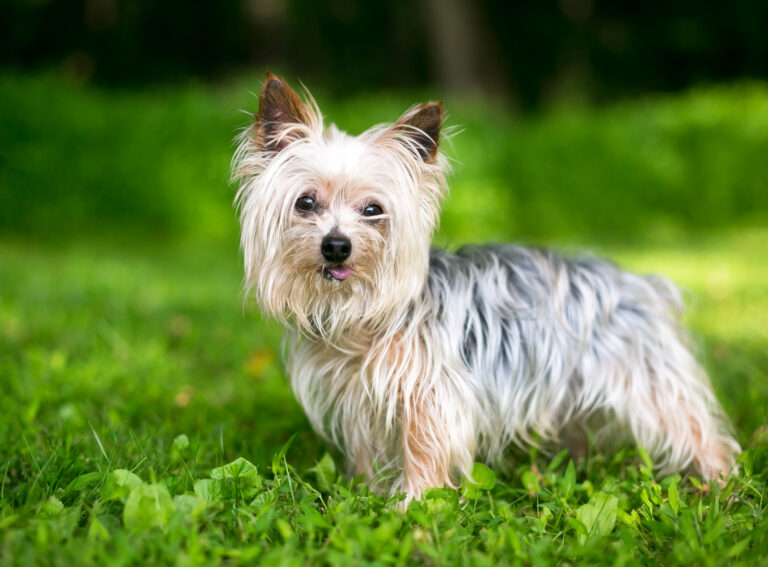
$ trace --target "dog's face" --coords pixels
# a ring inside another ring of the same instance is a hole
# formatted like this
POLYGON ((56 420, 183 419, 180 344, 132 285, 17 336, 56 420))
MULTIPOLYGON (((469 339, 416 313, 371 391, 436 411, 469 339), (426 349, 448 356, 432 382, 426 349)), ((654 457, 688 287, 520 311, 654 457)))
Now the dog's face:
POLYGON ((401 316, 405 305, 421 292, 427 275, 429 248, 444 190, 444 160, 437 149, 442 119, 442 106, 438 102, 415 106, 392 125, 375 127, 354 138, 332 127, 324 131, 321 114, 314 104, 304 104, 283 80, 269 74, 260 95, 259 112, 253 125, 244 133, 234 161, 234 174, 241 184, 237 199, 241 210, 242 244, 248 286, 254 288, 263 311, 286 322, 293 321, 304 332, 330 341, 362 330, 363 326, 374 332, 378 326, 390 326, 393 317, 401 316))

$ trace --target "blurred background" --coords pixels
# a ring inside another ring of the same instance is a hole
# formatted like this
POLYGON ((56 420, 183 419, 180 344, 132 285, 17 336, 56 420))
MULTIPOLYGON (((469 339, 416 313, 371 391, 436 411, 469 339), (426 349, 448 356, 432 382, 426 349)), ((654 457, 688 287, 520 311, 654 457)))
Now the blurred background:
POLYGON ((518 241, 607 253, 629 269, 665 273, 692 292, 689 321, 721 395, 744 440, 762 430, 768 410, 768 93, 768 3, 749 0, 715 3, 678 0, 665 2, 436 0, 370 2, 291 0, 237 0, 214 2, 131 0, 4 0, 0 5, 0 380, 10 395, 0 399, 0 414, 21 416, 4 434, 40 422, 51 431, 111 427, 118 439, 127 425, 150 436, 194 431, 213 446, 264 459, 295 430, 303 432, 303 447, 319 446, 284 383, 278 353, 281 328, 259 320, 255 307, 243 302, 233 186, 228 183, 234 136, 249 123, 266 69, 311 89, 328 119, 353 133, 395 118, 414 102, 443 99, 455 134, 445 146, 454 170, 437 242, 450 248, 463 242, 518 241))
POLYGON ((377 2, 286 0, 233 0, 217 3, 137 0, 8 0, 0 6, 1 107, 0 232, 18 236, 53 237, 124 229, 175 235, 188 228, 229 238, 235 233, 227 168, 233 135, 249 120, 237 110, 254 110, 265 69, 308 85, 331 120, 356 132, 375 122, 393 120, 405 108, 424 98, 446 99, 450 124, 464 130, 448 153, 456 160, 455 209, 449 205, 444 234, 471 239, 576 237, 635 239, 677 230, 708 229, 738 222, 765 223, 768 206, 768 162, 765 157, 766 92, 768 3, 744 0, 723 6, 684 0, 660 3, 623 3, 589 0, 514 3, 491 0, 434 0, 377 2))
POLYGON ((679 90, 698 83, 764 77, 768 63, 768 44, 764 36, 768 7, 763 1, 739 0, 724 7, 688 0, 660 3, 622 3, 594 0, 564 0, 540 2, 506 2, 495 0, 397 0, 375 3, 346 0, 236 0, 192 3, 176 0, 159 3, 146 0, 8 0, 1 7, 2 64, 33 69, 59 68, 81 81, 107 86, 140 86, 197 79, 216 81, 266 66, 303 79, 309 86, 324 86, 338 96, 383 89, 439 85, 441 92, 493 94, 525 110, 540 108, 564 98, 604 101, 643 92, 679 90))

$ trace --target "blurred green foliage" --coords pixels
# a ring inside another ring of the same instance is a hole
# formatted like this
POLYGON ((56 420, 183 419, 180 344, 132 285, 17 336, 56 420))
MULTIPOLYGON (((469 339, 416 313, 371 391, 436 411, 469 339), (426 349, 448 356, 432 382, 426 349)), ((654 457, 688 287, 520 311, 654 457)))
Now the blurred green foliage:
MULTIPOLYGON (((682 96, 637 100, 602 109, 572 108, 526 118, 480 103, 447 101, 448 125, 459 130, 442 146, 453 161, 452 191, 443 214, 441 241, 578 238, 601 242, 676 238, 690 230, 700 232, 741 224, 762 224, 768 216, 768 85, 758 83, 694 90, 682 96)), ((234 135, 251 120, 237 109, 255 110, 259 80, 240 81, 218 89, 195 86, 134 92, 109 92, 81 87, 49 75, 32 77, 6 74, 0 79, 0 234, 57 240, 97 234, 104 236, 234 238, 237 226, 231 206, 235 188, 227 185, 234 135)), ((408 106, 434 93, 394 93, 362 96, 340 102, 319 92, 317 98, 328 119, 356 134, 375 123, 394 120, 408 106)))
POLYGON ((237 115, 235 109, 216 104, 213 97, 194 88, 140 94, 87 90, 51 77, 3 76, 0 80, 0 188, 0 225, 3 231, 54 240, 84 234, 108 234, 119 230, 152 236, 177 234, 194 226, 204 233, 221 231, 227 200, 227 167, 237 115))

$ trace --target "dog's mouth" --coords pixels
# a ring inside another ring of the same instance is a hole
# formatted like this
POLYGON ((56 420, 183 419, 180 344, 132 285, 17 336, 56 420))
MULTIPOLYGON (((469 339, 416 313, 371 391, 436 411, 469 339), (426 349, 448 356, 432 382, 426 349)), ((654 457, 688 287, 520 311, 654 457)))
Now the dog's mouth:
POLYGON ((322 269, 322 275, 325 279, 333 281, 343 281, 347 279, 351 274, 352 270, 349 266, 345 265, 338 265, 334 266, 327 266, 322 269))

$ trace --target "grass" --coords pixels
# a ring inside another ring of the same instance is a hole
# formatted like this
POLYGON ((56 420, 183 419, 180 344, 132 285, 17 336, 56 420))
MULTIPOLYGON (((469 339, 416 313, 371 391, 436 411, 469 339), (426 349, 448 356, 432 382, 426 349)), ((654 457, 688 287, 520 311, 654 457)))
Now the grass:
MULTIPOLYGON (((221 90, 196 87, 145 94, 92 92, 49 77, 5 77, 0 80, 0 205, 0 439, 0 564, 344 564, 632 564, 766 565, 768 456, 768 237, 764 163, 755 156, 768 138, 768 89, 760 85, 715 89, 599 110, 572 110, 523 120, 468 104, 454 107, 467 131, 454 139, 454 150, 464 163, 455 180, 439 238, 442 243, 520 237, 570 248, 587 246, 634 270, 663 272, 691 291, 688 321, 718 393, 745 449, 741 475, 724 487, 703 485, 694 477, 655 478, 647 456, 631 447, 572 460, 568 454, 512 453, 507 467, 494 473, 478 467, 480 486, 434 490, 402 514, 389 498, 371 493, 362 481, 341 476, 342 461, 314 435, 287 386, 279 359, 281 328, 262 319, 240 296, 241 270, 225 178, 234 120, 230 109, 249 106, 242 84, 221 90), (644 194, 639 184, 655 180, 666 182, 644 194), (62 93, 46 106, 39 100, 51 92, 62 93), (608 193, 622 185, 622 198, 608 193)), ((394 115, 415 95, 402 94, 335 104, 332 115, 353 130, 394 115)))

